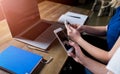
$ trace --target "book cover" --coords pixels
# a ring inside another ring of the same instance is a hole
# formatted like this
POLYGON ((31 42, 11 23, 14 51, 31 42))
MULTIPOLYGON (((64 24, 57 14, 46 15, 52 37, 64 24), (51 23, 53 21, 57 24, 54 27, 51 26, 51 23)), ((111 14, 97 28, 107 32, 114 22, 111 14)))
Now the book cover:
POLYGON ((84 25, 84 24, 86 21, 88 17, 87 15, 75 13, 73 12, 68 12, 70 11, 66 12, 65 14, 61 15, 59 19, 57 20, 62 23, 63 23, 67 20, 70 24, 75 24, 84 25))
POLYGON ((4 50, 4 51, 0 53, 0 67, 8 71, 9 71, 14 74, 31 74, 33 71, 41 61, 43 57, 42 56, 31 52, 26 50, 24 50, 20 48, 13 46, 9 46, 9 47, 4 50))

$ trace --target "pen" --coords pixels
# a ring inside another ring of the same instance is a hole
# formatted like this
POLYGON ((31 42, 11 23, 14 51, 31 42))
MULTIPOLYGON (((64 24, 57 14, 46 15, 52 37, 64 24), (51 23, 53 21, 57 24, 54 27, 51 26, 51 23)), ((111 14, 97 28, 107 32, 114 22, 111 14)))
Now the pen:
POLYGON ((79 18, 80 20, 81 17, 69 15, 70 17, 79 18))
POLYGON ((35 47, 28 45, 27 47, 31 49, 35 49, 40 51, 43 52, 47 53, 48 52, 42 49, 37 49, 39 48, 35 47))

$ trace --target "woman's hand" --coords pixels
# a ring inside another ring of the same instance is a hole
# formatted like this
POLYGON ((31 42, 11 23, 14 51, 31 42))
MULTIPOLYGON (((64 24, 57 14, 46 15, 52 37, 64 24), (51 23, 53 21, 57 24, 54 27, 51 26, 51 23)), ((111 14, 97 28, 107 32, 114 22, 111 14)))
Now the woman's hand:
POLYGON ((78 44, 72 41, 69 41, 69 44, 74 47, 74 52, 68 52, 68 55, 71 57, 77 62, 82 64, 82 60, 81 59, 85 57, 83 56, 85 56, 81 50, 81 49, 78 44))
POLYGON ((71 40, 75 41, 76 43, 76 41, 80 36, 80 34, 77 28, 79 28, 74 25, 75 26, 71 25, 73 26, 69 25, 66 25, 68 26, 65 26, 67 30, 67 33, 71 40))
POLYGON ((71 24, 69 25, 76 29, 81 33, 85 31, 84 30, 83 27, 85 26, 78 24, 71 24))

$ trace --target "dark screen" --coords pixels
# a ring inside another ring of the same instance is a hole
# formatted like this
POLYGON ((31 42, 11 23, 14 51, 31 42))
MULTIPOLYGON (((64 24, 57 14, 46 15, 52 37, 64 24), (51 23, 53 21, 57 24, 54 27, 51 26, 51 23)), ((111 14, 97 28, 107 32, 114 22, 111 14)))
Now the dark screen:
POLYGON ((73 46, 70 46, 68 42, 69 42, 68 35, 67 37, 66 30, 64 30, 57 33, 57 34, 59 38, 67 50, 67 51, 73 46))

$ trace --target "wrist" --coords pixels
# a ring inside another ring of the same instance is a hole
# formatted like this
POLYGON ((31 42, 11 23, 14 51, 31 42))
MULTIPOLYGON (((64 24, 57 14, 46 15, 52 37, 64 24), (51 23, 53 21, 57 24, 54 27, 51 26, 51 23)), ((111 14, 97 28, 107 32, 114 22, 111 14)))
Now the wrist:
POLYGON ((74 40, 77 44, 78 42, 79 41, 81 37, 80 36, 76 36, 74 39, 74 40))
POLYGON ((82 31, 83 32, 85 32, 86 28, 86 26, 84 24, 82 27, 81 25, 82 31))
POLYGON ((75 42, 79 43, 78 44, 82 42, 82 38, 83 37, 79 36, 75 38, 75 42))
POLYGON ((86 56, 83 54, 82 53, 79 57, 79 61, 80 59, 79 63, 83 65, 84 65, 84 61, 86 61, 87 56, 86 56))

